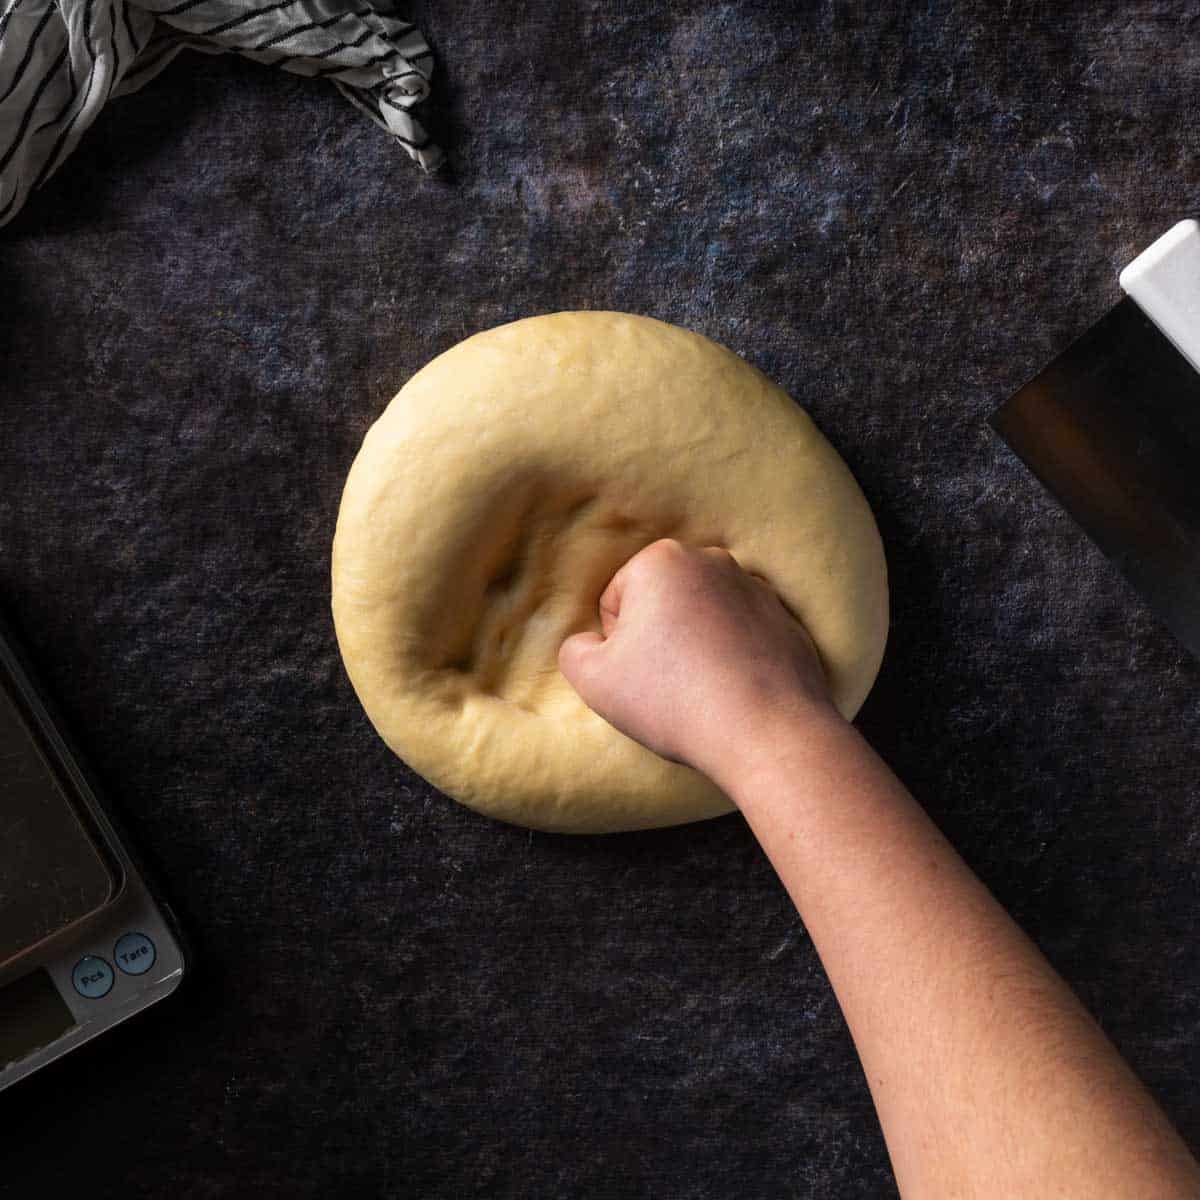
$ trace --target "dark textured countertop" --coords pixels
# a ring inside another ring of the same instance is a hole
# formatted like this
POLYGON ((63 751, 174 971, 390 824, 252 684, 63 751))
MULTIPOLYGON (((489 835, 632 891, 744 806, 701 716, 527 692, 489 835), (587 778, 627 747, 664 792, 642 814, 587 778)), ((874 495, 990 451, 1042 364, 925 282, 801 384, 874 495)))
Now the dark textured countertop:
POLYGON ((644 1, 521 8, 453 3, 412 8, 439 54, 433 128, 455 163, 449 178, 427 178, 330 88, 239 61, 185 55, 143 93, 112 103, 67 165, 0 237, 0 595, 197 947, 193 978, 172 1001, 0 1098, 0 1193, 145 1196, 875 1197, 893 1194, 886 1153, 853 1049, 806 933, 740 817, 644 835, 574 839, 505 828, 456 807, 414 777, 375 738, 342 673, 328 613, 328 555, 342 481, 363 432, 410 372, 468 333, 519 316, 572 307, 627 308, 703 331, 762 367, 805 405, 852 466, 877 512, 890 561, 894 622, 886 664, 860 725, 1085 1000, 1189 1139, 1200 1148, 1200 771, 1200 670, 984 425, 988 412, 1116 300, 1118 268, 1198 203, 1200 29, 1194 4, 693 4, 644 1))

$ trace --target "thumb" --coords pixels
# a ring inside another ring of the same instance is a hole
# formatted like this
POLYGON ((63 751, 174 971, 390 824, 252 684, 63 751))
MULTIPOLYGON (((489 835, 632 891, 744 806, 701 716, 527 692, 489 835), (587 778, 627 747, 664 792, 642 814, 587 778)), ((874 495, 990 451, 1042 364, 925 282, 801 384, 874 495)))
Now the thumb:
POLYGON ((573 634, 563 642, 558 653, 558 663, 563 676, 580 692, 589 673, 589 667, 604 644, 604 639, 598 632, 589 631, 573 634))

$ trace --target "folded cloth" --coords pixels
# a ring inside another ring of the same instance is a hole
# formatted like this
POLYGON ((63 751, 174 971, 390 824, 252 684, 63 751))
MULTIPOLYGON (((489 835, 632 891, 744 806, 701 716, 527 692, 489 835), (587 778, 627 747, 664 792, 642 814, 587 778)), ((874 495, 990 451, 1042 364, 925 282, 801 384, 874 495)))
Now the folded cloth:
POLYGON ((137 90, 157 75, 183 48, 208 53, 234 53, 302 75, 329 79, 347 98, 390 134, 424 170, 434 170, 444 158, 410 111, 428 95, 434 56, 416 27, 396 16, 388 0, 2 0, 6 6, 0 18, 0 226, 15 216, 31 192, 49 178, 73 149, 109 98, 137 90))

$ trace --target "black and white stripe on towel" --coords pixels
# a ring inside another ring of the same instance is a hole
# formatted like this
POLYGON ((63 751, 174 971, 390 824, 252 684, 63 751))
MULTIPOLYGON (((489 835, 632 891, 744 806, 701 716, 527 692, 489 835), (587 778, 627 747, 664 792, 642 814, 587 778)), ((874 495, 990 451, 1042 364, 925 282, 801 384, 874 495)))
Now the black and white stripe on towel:
POLYGON ((301 75, 327 79, 395 139, 424 170, 436 169, 443 157, 410 110, 428 95, 434 56, 417 28, 396 15, 388 0, 93 0, 0 0, 0 226, 13 217, 33 191, 59 167, 109 98, 137 90, 155 76, 185 47, 211 54, 230 52, 301 75))

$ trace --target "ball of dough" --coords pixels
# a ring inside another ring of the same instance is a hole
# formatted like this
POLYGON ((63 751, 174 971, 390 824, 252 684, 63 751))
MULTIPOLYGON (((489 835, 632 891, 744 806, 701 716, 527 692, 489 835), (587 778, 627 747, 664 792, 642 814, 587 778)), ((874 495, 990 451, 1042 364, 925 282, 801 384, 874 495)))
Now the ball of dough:
POLYGON ((344 489, 333 549, 333 615, 346 670, 370 720, 392 750, 448 795, 492 817, 546 831, 611 833, 715 817, 732 809, 729 800, 702 775, 647 751, 589 710, 557 669, 558 647, 571 632, 599 628, 598 599, 616 568, 659 537, 728 548, 743 567, 766 578, 808 628, 820 652, 838 709, 853 716, 876 678, 887 631, 887 570, 872 513, 847 467, 800 408, 762 373, 704 337, 654 320, 620 313, 568 312, 522 320, 470 337, 435 359, 410 379, 365 437, 344 489))

